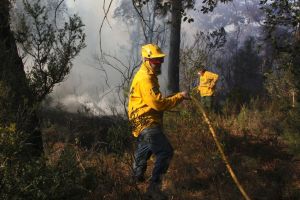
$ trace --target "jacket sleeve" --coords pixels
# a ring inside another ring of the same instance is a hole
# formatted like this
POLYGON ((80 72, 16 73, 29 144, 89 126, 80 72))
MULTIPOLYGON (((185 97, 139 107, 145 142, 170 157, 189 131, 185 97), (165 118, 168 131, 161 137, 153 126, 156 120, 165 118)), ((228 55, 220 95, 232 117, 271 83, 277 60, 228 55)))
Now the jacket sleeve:
POLYGON ((159 88, 158 84, 155 84, 153 80, 152 82, 151 79, 144 79, 144 83, 140 85, 140 89, 142 96, 144 102, 150 107, 155 110, 160 111, 168 110, 174 107, 183 100, 183 96, 179 93, 176 94, 172 96, 164 98, 159 90, 159 88))
POLYGON ((218 82, 218 78, 219 76, 218 75, 214 73, 210 73, 209 76, 210 81, 211 79, 210 84, 209 88, 210 87, 211 88, 215 87, 217 80, 218 82))

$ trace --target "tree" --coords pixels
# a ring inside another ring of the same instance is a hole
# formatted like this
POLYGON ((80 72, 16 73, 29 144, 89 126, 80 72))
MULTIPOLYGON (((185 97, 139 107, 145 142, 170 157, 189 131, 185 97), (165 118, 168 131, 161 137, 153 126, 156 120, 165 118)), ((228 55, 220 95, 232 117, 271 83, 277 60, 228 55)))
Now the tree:
MULTIPOLYGON (((268 32, 268 36, 267 39, 271 41, 274 46, 275 50, 276 59, 279 64, 280 68, 279 73, 284 72, 280 76, 280 78, 285 78, 282 76, 291 72, 288 77, 293 84, 287 84, 289 89, 295 89, 296 97, 296 105, 294 106, 288 107, 287 112, 286 127, 287 137, 293 145, 292 147, 298 154, 300 149, 299 146, 300 142, 299 138, 300 124, 300 97, 299 93, 300 89, 300 42, 300 8, 300 1, 298 0, 293 1, 287 0, 276 0, 272 1, 268 0, 263 0, 265 1, 261 1, 262 7, 266 14, 265 26, 268 32), (282 34, 277 34, 281 32, 280 31, 284 33, 284 35, 289 37, 282 37, 282 34)), ((283 81, 287 83, 287 80, 283 81)), ((282 96, 282 94, 278 94, 282 96)))
MULTIPOLYGON (((249 101, 253 97, 260 95, 263 91, 263 75, 260 69, 261 69, 262 60, 259 55, 256 49, 256 40, 252 37, 250 37, 244 41, 243 47, 238 50, 237 54, 233 56, 232 60, 237 62, 234 66, 233 71, 233 77, 234 81, 233 88, 234 95, 238 95, 240 102, 236 103, 243 103, 249 101)), ((235 99, 239 99, 236 96, 235 99)))
POLYGON ((56 27, 56 23, 48 19, 48 11, 46 5, 39 0, 34 0, 30 2, 27 0, 23 0, 25 11, 18 25, 14 35, 11 29, 12 22, 9 13, 11 8, 12 2, 7 0, 0 4, 0 16, 2 20, 0 22, 0 51, 1 65, 0 70, 1 74, 0 83, 0 103, 1 107, 0 118, 0 125, 5 127, 16 123, 17 133, 26 133, 28 136, 25 142, 27 145, 25 149, 30 156, 35 155, 40 155, 42 151, 42 139, 39 127, 38 117, 36 112, 40 103, 52 90, 54 85, 64 80, 65 76, 69 73, 72 65, 71 61, 80 51, 84 46, 85 35, 82 28, 83 24, 78 16, 69 17, 69 22, 65 22, 62 28, 56 27), (21 59, 19 52, 24 54, 21 59), (23 63, 27 60, 26 65, 23 63))
MULTIPOLYGON (((165 16, 169 13, 171 14, 170 29, 169 57, 168 76, 168 88, 170 93, 178 92, 179 88, 179 76, 180 50, 181 20, 189 22, 193 22, 193 18, 186 16, 186 10, 194 8, 196 0, 186 0, 182 1, 176 0, 172 1, 168 0, 132 0, 132 4, 137 12, 139 18, 142 23, 145 38, 147 38, 145 42, 152 42, 153 36, 153 29, 156 16, 165 16), (146 6, 147 7, 152 4, 151 14, 148 18, 144 19, 142 7, 146 6), (155 14, 158 9, 160 15, 155 14)), ((211 12, 217 5, 218 1, 214 0, 203 0, 201 11, 205 13, 211 12)), ((132 19, 134 18, 123 10, 125 9, 117 9, 119 16, 124 16, 128 19, 132 19)), ((233 0, 221 0, 222 4, 233 0)), ((109 4, 111 6, 112 0, 111 0, 109 4)), ((106 12, 107 14, 110 7, 108 9, 106 12)), ((106 20, 106 14, 104 18, 106 20)))
MULTIPOLYGON (((145 1, 132 0, 132 4, 130 4, 126 1, 120 1, 120 2, 114 11, 113 17, 122 21, 126 26, 130 33, 129 38, 130 36, 131 45, 126 49, 126 53, 124 53, 126 60, 119 55, 115 55, 102 48, 102 39, 101 34, 104 27, 104 22, 110 23, 106 16, 111 8, 112 0, 107 5, 105 1, 103 3, 104 13, 105 13, 100 26, 100 54, 96 57, 97 65, 96 69, 104 73, 105 77, 105 82, 108 92, 105 92, 103 96, 115 92, 113 95, 117 94, 118 102, 116 103, 122 103, 125 113, 127 113, 127 100, 130 83, 135 71, 141 65, 141 57, 140 50, 141 44, 152 43, 157 43, 162 49, 165 45, 167 32, 166 25, 163 20, 165 15, 165 8, 159 4, 159 0, 145 1), (109 83, 107 70, 112 70, 120 76, 120 83, 113 85, 109 83)), ((112 106, 116 108, 116 105, 112 106)))
MULTIPOLYGON (((171 6, 170 7, 171 18, 170 29, 169 57, 168 72, 168 88, 170 93, 175 93, 179 91, 179 82, 180 76, 179 78, 180 52, 180 47, 181 41, 180 37, 181 33, 181 20, 188 21, 188 23, 193 22, 193 18, 187 18, 185 10, 194 8, 195 4, 195 0, 187 0, 183 1, 179 0, 172 0, 174 1, 169 1, 171 6)), ((211 12, 217 5, 217 1, 213 0, 203 0, 203 5, 201 11, 204 13, 211 12)), ((227 2, 232 0, 223 0, 220 2, 227 2)))
POLYGON ((170 92, 171 93, 175 93, 179 91, 179 67, 180 59, 179 61, 180 47, 180 37, 181 31, 182 5, 183 7, 182 2, 181 0, 176 0, 172 1, 171 13, 172 17, 171 16, 170 35, 169 51, 168 76, 168 88, 170 92))
POLYGON ((198 76, 196 72, 197 69, 202 63, 209 64, 211 59, 218 51, 222 50, 224 45, 226 42, 226 33, 223 27, 221 29, 206 33, 199 31, 194 35, 194 39, 192 44, 188 45, 183 43, 180 54, 180 87, 190 91, 191 88, 196 86, 195 80, 198 80, 198 76))
MULTIPOLYGON (((300 90, 300 67, 300 58, 299 54, 300 48, 300 10, 299 8, 300 4, 299 0, 294 1, 284 0, 281 1, 277 0, 273 1, 265 0, 261 1, 261 5, 266 14, 266 18, 264 24, 267 31, 267 40, 272 42, 275 51, 274 53, 282 69, 286 68, 287 71, 291 70, 293 74, 295 83, 295 86, 299 92, 300 90)), ((298 102, 300 102, 300 95, 297 95, 298 102)))
MULTIPOLYGON (((30 90, 24 69, 24 66, 21 57, 19 56, 15 39, 10 27, 10 18, 9 14, 10 6, 10 1, 6 0, 0 4, 0 36, 1 40, 0 45, 0 53, 1 65, 0 69, 1 73, 0 82, 0 104, 1 108, 0 115, 0 122, 1 126, 8 126, 12 123, 17 123, 17 128, 27 132, 34 130, 34 117, 27 108, 33 106, 33 96, 30 90)), ((41 149, 41 137, 36 145, 36 148, 41 149)))

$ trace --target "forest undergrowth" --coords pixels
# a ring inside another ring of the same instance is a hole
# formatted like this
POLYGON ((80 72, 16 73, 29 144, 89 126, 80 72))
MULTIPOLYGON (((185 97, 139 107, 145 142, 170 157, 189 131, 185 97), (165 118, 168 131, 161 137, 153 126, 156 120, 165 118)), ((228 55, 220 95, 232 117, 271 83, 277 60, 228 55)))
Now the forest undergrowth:
MULTIPOLYGON (((1 134, 1 146, 6 146, 7 157, 1 157, 2 168, 1 181, 1 199, 94 199, 129 200, 142 199, 148 183, 155 158, 151 157, 146 174, 147 181, 141 184, 137 184, 131 181, 132 168, 135 140, 131 135, 127 121, 121 118, 106 117, 102 118, 81 113, 69 114, 61 110, 44 112, 43 128, 45 155, 41 159, 33 161, 26 161, 18 159, 18 141, 7 138, 7 134, 1 134)), ((218 137, 236 175, 251 199, 268 200, 285 200, 300 199, 300 157, 295 150, 295 140, 291 143, 287 138, 292 137, 285 132, 286 114, 270 104, 265 104, 258 100, 236 109, 224 104, 223 109, 209 115, 218 137)), ((164 118, 164 129, 173 146, 175 153, 168 172, 164 177, 163 186, 164 191, 169 195, 169 199, 178 200, 193 200, 198 199, 213 200, 217 199, 238 200, 243 198, 226 169, 207 126, 202 117, 191 102, 187 102, 171 112, 166 112, 164 118)), ((0 131, 13 134, 14 130, 12 127, 0 131)))

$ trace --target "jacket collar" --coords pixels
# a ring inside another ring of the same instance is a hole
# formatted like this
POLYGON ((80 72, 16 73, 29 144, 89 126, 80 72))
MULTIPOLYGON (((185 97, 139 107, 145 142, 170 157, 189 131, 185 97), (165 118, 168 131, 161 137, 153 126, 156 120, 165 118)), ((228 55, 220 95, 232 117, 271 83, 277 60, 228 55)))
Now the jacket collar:
POLYGON ((141 66, 141 70, 146 72, 147 74, 151 75, 155 75, 155 74, 152 67, 150 65, 149 61, 144 61, 141 66))

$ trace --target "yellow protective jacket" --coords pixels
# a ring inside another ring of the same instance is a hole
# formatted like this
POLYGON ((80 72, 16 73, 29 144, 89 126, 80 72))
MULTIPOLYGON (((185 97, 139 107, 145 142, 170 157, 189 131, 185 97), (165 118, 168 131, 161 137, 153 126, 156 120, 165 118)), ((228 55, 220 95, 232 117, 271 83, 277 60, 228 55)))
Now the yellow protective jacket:
POLYGON ((170 109, 174 107, 183 100, 182 94, 178 93, 170 97, 164 98, 159 90, 159 86, 157 77, 154 73, 148 61, 141 64, 141 66, 134 78, 131 85, 129 98, 128 109, 128 113, 129 119, 132 125, 133 130, 133 134, 136 138, 145 128, 157 125, 162 125, 163 117, 163 111, 170 109))
POLYGON ((200 93, 201 96, 212 96, 214 94, 215 86, 219 76, 217 74, 207 71, 205 71, 203 75, 200 76, 199 84, 198 89, 200 93))

